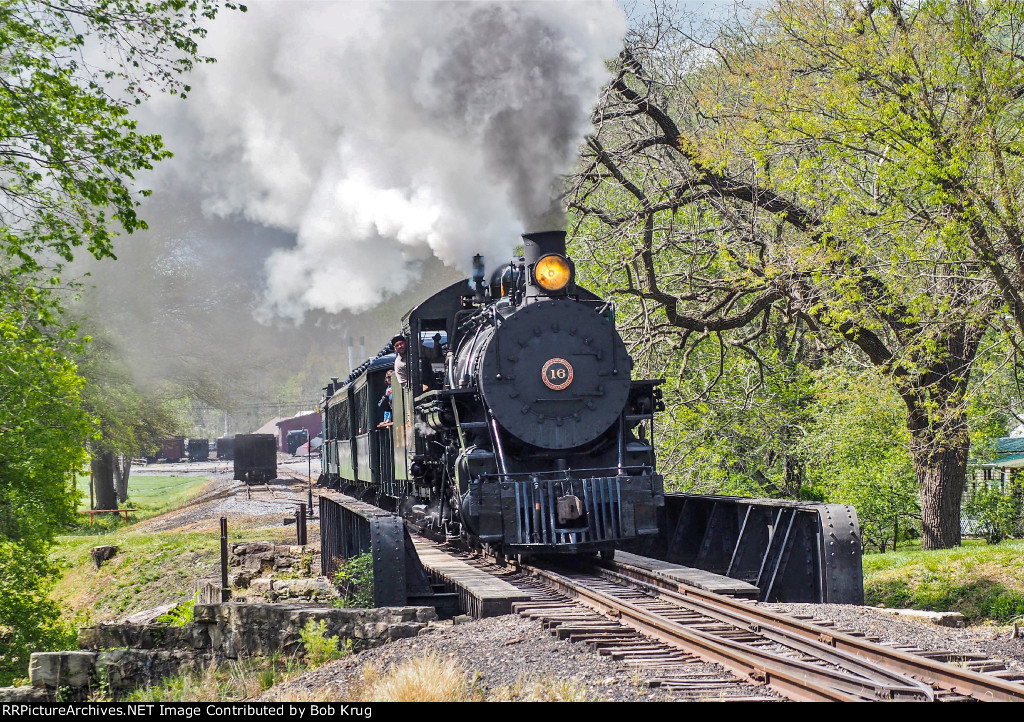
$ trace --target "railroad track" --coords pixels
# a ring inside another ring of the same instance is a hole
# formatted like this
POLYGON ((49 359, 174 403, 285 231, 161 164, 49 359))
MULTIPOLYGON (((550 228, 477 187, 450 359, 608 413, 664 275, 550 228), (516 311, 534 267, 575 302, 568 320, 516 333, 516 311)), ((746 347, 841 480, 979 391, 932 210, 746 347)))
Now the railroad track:
POLYGON ((604 572, 614 578, 628 579, 651 594, 723 617, 734 623, 744 624, 753 629, 758 628, 799 640, 809 641, 898 673, 932 688, 936 698, 941 700, 970 699, 990 701, 1024 701, 1024 686, 1017 680, 1018 674, 1007 671, 1001 661, 988 658, 984 655, 952 651, 926 651, 909 647, 900 648, 883 645, 862 635, 831 629, 804 619, 773 613, 750 602, 724 597, 686 586, 662 576, 631 565, 619 564, 604 572))
POLYGON ((531 601, 513 603, 513 611, 538 621, 559 638, 583 643, 636 669, 650 686, 669 688, 677 695, 696 699, 834 701, 894 700, 903 701, 1024 701, 1024 684, 999 661, 977 654, 885 646, 861 634, 772 612, 752 602, 719 595, 686 585, 659 573, 621 562, 578 564, 572 566, 494 565, 478 554, 463 552, 454 555, 530 592, 531 601))
POLYGON ((626 564, 615 563, 598 566, 551 567, 525 566, 503 575, 509 582, 530 589, 534 600, 513 605, 514 612, 538 621, 555 636, 584 644, 636 668, 651 686, 667 688, 693 699, 835 701, 899 700, 904 701, 1024 701, 1024 686, 999 677, 1003 664, 978 655, 887 647, 856 633, 848 633, 800 619, 767 611, 753 603, 713 594, 626 564))

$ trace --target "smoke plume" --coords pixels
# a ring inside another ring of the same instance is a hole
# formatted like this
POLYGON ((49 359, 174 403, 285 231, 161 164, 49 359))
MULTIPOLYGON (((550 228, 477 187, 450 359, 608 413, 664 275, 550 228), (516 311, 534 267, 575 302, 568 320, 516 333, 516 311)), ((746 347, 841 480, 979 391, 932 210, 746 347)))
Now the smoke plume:
POLYGON ((264 268, 266 283, 260 307, 263 316, 300 319, 309 311, 362 311, 415 286, 430 258, 467 272, 473 253, 483 253, 491 265, 506 262, 521 233, 558 227, 562 224, 554 199, 557 176, 570 168, 607 72, 603 61, 618 51, 625 28, 625 17, 613 2, 254 2, 246 14, 227 13, 215 21, 203 49, 219 61, 198 69, 187 102, 168 97, 150 104, 151 125, 177 156, 160 169, 158 193, 184 187, 201 194, 203 212, 283 232, 291 241, 271 251, 264 268))

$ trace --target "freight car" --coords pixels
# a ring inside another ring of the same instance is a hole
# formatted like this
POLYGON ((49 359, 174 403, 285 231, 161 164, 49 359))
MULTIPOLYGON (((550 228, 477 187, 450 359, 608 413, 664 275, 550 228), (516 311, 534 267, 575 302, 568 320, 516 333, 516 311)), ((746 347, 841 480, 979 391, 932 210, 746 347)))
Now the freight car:
POLYGON ((162 440, 161 444, 161 448, 157 456, 158 459, 168 462, 179 462, 181 459, 186 458, 185 441, 185 437, 172 437, 162 440))
POLYGON ((234 479, 244 481, 248 484, 267 482, 277 477, 277 461, 276 436, 272 434, 239 434, 234 437, 233 449, 234 463, 234 479))
POLYGON ((432 295, 405 315, 401 337, 341 383, 336 379, 326 386, 320 403, 324 432, 320 483, 419 521, 422 527, 490 549, 499 555, 596 554, 610 559, 619 544, 658 533, 657 511, 664 503, 662 476, 657 473, 653 442, 655 412, 663 409, 658 380, 633 379, 631 359, 614 325, 614 305, 576 284, 574 265, 566 253, 564 231, 524 234, 524 254, 486 279, 481 257, 474 258, 474 276, 432 295))
POLYGON ((234 456, 233 452, 234 444, 234 440, 232 436, 223 436, 216 439, 216 458, 219 460, 233 460, 234 456))
POLYGON ((186 445, 187 453, 187 457, 190 462, 207 461, 210 456, 210 444, 209 439, 189 438, 186 445))
POLYGON ((298 449, 304 446, 308 441, 308 431, 303 429, 301 430, 295 430, 287 432, 286 439, 286 445, 288 453, 293 456, 296 455, 298 449))

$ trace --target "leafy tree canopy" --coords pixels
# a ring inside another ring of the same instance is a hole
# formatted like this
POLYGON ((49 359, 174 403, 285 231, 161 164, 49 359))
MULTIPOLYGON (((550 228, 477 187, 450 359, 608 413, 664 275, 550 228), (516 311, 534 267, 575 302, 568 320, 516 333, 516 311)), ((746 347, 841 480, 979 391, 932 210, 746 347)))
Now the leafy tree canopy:
POLYGON ((588 242, 613 248, 619 262, 610 264, 616 295, 633 303, 644 326, 696 360, 701 346, 716 345, 768 364, 766 335, 782 320, 826 354, 841 347, 888 379, 904 404, 911 453, 920 487, 925 547, 942 548, 960 541, 959 510, 969 447, 968 407, 975 364, 985 334, 1020 331, 1017 270, 1021 261, 1019 115, 1024 94, 1019 2, 865 2, 773 0, 754 14, 701 32, 661 4, 637 19, 600 105, 569 203, 588 229, 588 242))
POLYGON ((36 331, 16 302, 21 298, 6 288, 7 294, 0 294, 0 685, 24 674, 30 652, 50 648, 64 640, 56 608, 45 596, 58 570, 48 560, 49 547, 56 533, 75 520, 78 498, 75 481, 85 459, 84 441, 93 435, 91 417, 80 407, 82 380, 53 337, 36 331))
MULTIPOLYGON (((113 235, 146 227, 136 212, 139 197, 148 193, 134 188, 136 174, 169 155, 158 136, 139 133, 129 111, 154 91, 186 95, 185 73, 197 63, 211 61, 197 50, 205 31, 201 23, 212 20, 222 7, 246 9, 237 3, 201 0, 0 0, 0 685, 25 672, 29 652, 61 643, 56 607, 44 598, 57 570, 47 557, 55 533, 75 518, 77 499, 75 480, 84 460, 86 442, 93 438, 93 420, 83 408, 83 382, 68 356, 76 332, 63 325, 54 289, 60 282, 61 263, 70 261, 79 247, 98 259, 114 256, 113 235)), ((115 438, 125 436, 123 428, 111 431, 115 438)))
MULTIPOLYGON (((120 228, 129 233, 146 225, 136 212, 137 196, 148 194, 131 187, 136 173, 169 156, 158 136, 139 133, 128 111, 155 89, 183 95, 189 90, 183 75, 197 62, 212 61, 198 53, 198 42, 206 33, 200 22, 214 18, 221 4, 207 0, 164 0, 156 2, 121 0, 42 2, 35 0, 0 0, 0 247, 17 265, 34 270, 53 257, 69 262, 76 247, 83 247, 96 258, 113 257, 112 237, 120 228)), ((228 1, 225 7, 246 9, 228 1)))

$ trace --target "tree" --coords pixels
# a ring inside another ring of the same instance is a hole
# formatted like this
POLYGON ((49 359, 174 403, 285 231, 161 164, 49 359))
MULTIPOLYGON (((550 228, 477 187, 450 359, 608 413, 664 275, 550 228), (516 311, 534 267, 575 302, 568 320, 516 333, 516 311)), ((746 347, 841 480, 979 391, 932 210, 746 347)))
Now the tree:
MULTIPOLYGON (((34 0, 0 0, 0 122, 0 173, 5 179, 0 188, 0 249, 24 268, 39 269, 45 256, 70 261, 80 245, 96 258, 113 257, 113 238, 119 229, 129 233, 146 226, 136 213, 137 198, 149 192, 131 187, 136 173, 169 156, 158 136, 139 134, 129 111, 156 89, 184 95, 189 90, 183 75, 197 63, 211 60, 199 54, 197 42, 206 32, 198 23, 215 17, 221 3, 205 0, 106 0, 100 4, 83 0, 40 2, 34 0)), ((245 8, 229 2, 224 6, 245 8)))
POLYGON ((132 459, 150 453, 159 448, 161 441, 176 432, 179 420, 173 405, 157 391, 151 391, 140 388, 118 357, 119 353, 103 330, 94 328, 87 345, 78 356, 78 370, 86 382, 82 395, 82 406, 97 419, 100 435, 91 445, 93 482, 96 493, 96 509, 117 509, 117 504, 126 502, 132 459))
MULTIPOLYGON (((113 237, 146 227, 135 211, 139 200, 147 191, 133 189, 134 176, 168 155, 158 136, 139 134, 129 112, 151 92, 161 90, 185 95, 184 75, 195 63, 210 60, 199 54, 197 42, 206 34, 200 23, 213 18, 222 4, 208 0, 102 0, 0 0, 0 349, 0 636, 0 678, 7 680, 27 667, 27 652, 54 643, 56 609, 44 596, 57 571, 47 556, 56 530, 74 519, 77 500, 74 475, 81 467, 84 446, 92 432, 89 415, 80 408, 81 380, 66 357, 75 332, 63 324, 54 290, 60 282, 61 264, 72 260, 79 247, 96 258, 113 257, 113 237)), ((245 8, 226 1, 223 7, 245 8)))
POLYGON ((58 571, 47 555, 56 532, 75 521, 77 504, 76 477, 85 459, 84 444, 92 435, 91 419, 80 405, 82 382, 64 354, 64 345, 71 341, 69 333, 48 335, 35 330, 30 313, 41 301, 34 297, 25 298, 18 287, 0 284, 0 684, 7 684, 27 669, 29 652, 64 641, 57 608, 45 598, 58 571))
POLYGON ((889 548, 895 549, 899 539, 915 534, 920 518, 917 485, 901 398, 885 383, 879 384, 871 370, 851 371, 840 366, 821 374, 815 393, 815 402, 808 411, 809 423, 801 447, 807 470, 809 483, 824 501, 851 505, 856 507, 863 543, 884 552, 889 548))
POLYGON ((971 251, 982 227, 990 235, 1006 231, 966 208, 948 177, 965 168, 971 143, 985 141, 985 129, 963 124, 971 104, 954 70, 965 63, 962 36, 949 33, 956 4, 916 3, 912 25, 901 19, 902 3, 869 4, 860 16, 843 3, 777 0, 763 13, 701 38, 669 15, 653 14, 630 37, 595 119, 595 133, 587 142, 585 164, 572 189, 571 207, 583 217, 597 220, 605 231, 591 240, 628 249, 617 276, 620 295, 637 299, 654 328, 676 330, 676 346, 684 349, 711 342, 749 354, 776 317, 803 322, 823 354, 844 345, 892 381, 906 408, 911 451, 921 492, 925 548, 943 548, 960 543, 959 510, 969 445, 966 409, 973 363, 986 328, 998 324, 1003 299, 983 257, 971 251))

